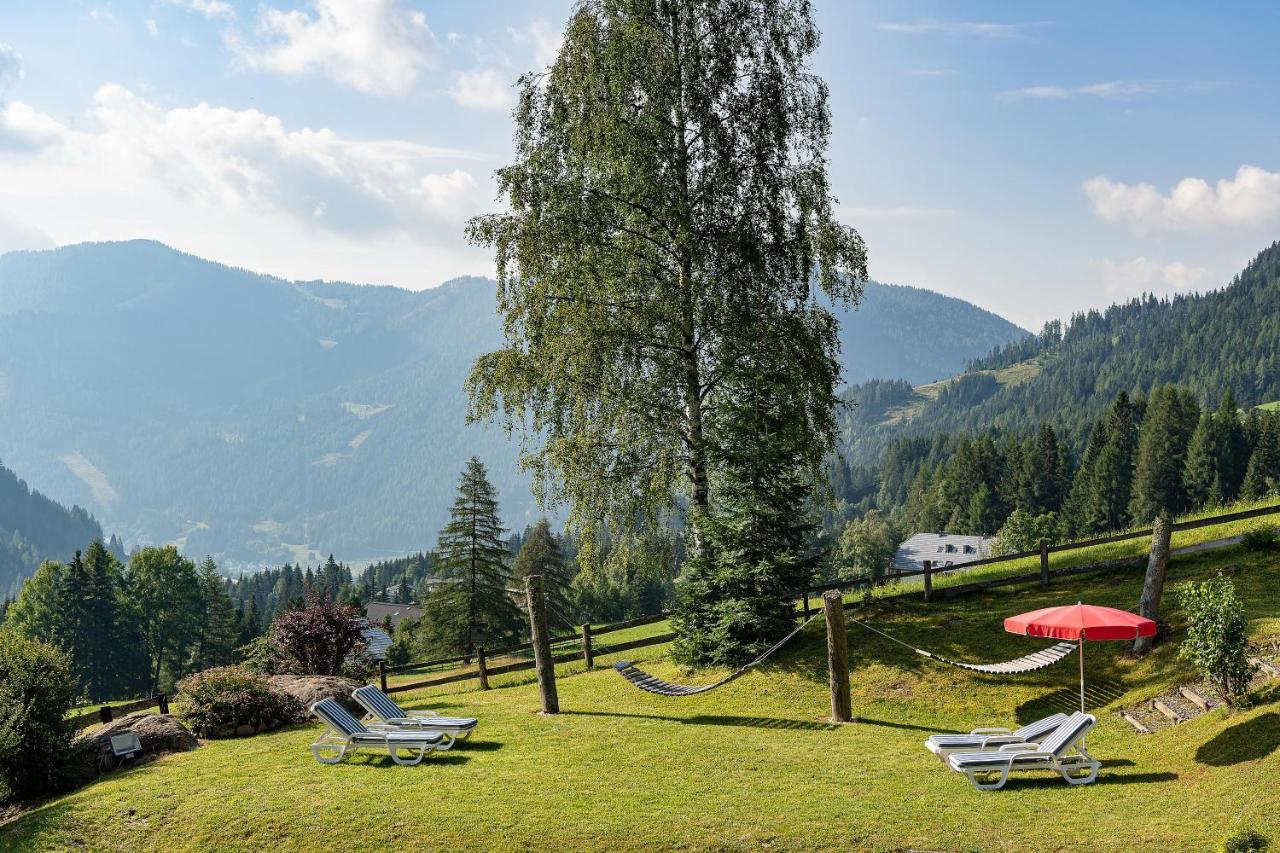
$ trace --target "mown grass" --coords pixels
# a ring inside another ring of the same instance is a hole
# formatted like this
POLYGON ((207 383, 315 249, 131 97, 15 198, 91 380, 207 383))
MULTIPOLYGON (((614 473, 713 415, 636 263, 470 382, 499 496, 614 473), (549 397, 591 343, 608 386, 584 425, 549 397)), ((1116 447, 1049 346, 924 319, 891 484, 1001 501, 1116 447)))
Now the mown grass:
MULTIPOLYGON (((1122 643, 1092 643, 1086 652, 1091 701, 1101 721, 1089 747, 1105 764, 1097 784, 1073 789, 1048 774, 1031 774, 998 793, 978 793, 922 750, 926 733, 1024 721, 1076 702, 1076 660, 1033 674, 1004 680, 938 665, 851 623, 849 636, 855 724, 830 726, 822 627, 817 622, 767 665, 717 692, 671 700, 640 692, 608 670, 572 675, 562 669, 559 687, 562 715, 539 716, 536 687, 520 678, 483 693, 457 685, 407 695, 405 704, 482 718, 475 740, 410 769, 371 754, 334 767, 315 764, 306 749, 319 728, 309 724, 243 740, 212 742, 195 752, 170 756, 42 805, 0 830, 0 849, 258 850, 369 849, 737 849, 766 846, 783 849, 952 850, 1205 850, 1239 826, 1253 827, 1280 841, 1280 690, 1264 690, 1254 707, 1228 715, 1222 709, 1154 735, 1138 736, 1113 712, 1193 677, 1176 655, 1183 622, 1173 606, 1175 584, 1223 570, 1236 580, 1256 638, 1280 633, 1280 567, 1275 556, 1233 548, 1174 559, 1165 603, 1173 634, 1146 660, 1128 660, 1122 643)), ((914 599, 872 600, 851 614, 911 643, 960 659, 991 661, 1022 655, 1041 644, 1000 630, 1001 619, 1010 613, 1075 599, 1132 609, 1141 590, 1141 569, 1071 579, 1046 592, 1033 585, 925 604, 914 599)), ((670 661, 655 656, 645 666, 666 677, 679 677, 670 661)))

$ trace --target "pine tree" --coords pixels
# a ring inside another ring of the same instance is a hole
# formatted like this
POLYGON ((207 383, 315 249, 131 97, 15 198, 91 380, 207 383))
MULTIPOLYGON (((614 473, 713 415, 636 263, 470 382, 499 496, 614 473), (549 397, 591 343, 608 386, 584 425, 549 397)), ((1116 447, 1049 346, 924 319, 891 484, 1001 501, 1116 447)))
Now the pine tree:
POLYGON ((239 635, 239 627, 231 601, 226 592, 224 583, 211 556, 206 556, 199 566, 200 632, 195 646, 191 668, 196 671, 227 664, 234 660, 234 651, 239 635))
POLYGON ((804 553, 815 524, 810 508, 813 479, 822 461, 808 457, 806 427, 794 414, 805 409, 797 394, 798 384, 790 381, 787 363, 759 347, 735 359, 735 367, 723 376, 722 396, 713 414, 718 442, 711 455, 717 473, 717 501, 708 512, 694 516, 704 547, 693 552, 685 566, 678 589, 679 606, 673 621, 677 634, 676 657, 691 664, 734 666, 752 659, 794 628, 793 596, 809 577, 804 553))
POLYGON ((1249 459, 1249 448, 1245 430, 1233 392, 1228 388, 1223 397, 1215 417, 1218 423, 1219 445, 1219 485, 1223 503, 1235 500, 1239 493, 1246 471, 1249 459))
POLYGON ((81 551, 76 550, 73 558, 58 575, 56 594, 59 623, 57 627, 58 645, 69 657, 72 676, 76 683, 78 695, 84 695, 90 685, 92 660, 91 649, 94 631, 91 580, 83 561, 81 551))
POLYGON ((90 584, 90 615, 94 629, 86 649, 89 673, 88 695, 91 699, 98 701, 128 694, 130 686, 137 685, 145 668, 135 625, 123 603, 123 567, 111 551, 99 540, 93 540, 85 554, 84 561, 90 584))
POLYGON ((523 586, 524 578, 535 573, 542 576, 549 620, 558 628, 572 631, 575 627, 575 608, 571 599, 573 574, 564 558, 558 539, 552 532, 548 520, 544 518, 531 528, 526 536, 514 563, 513 576, 518 586, 523 586))
POLYGON ((960 532, 972 535, 989 536, 999 529, 1003 520, 995 494, 986 483, 981 483, 973 493, 968 503, 965 527, 960 532))
POLYGON ((1161 514, 1176 515, 1186 509, 1187 501, 1183 477, 1189 441, 1199 415, 1194 399, 1174 386, 1166 385, 1157 388, 1153 391, 1140 427, 1138 453, 1134 476, 1133 494, 1130 505, 1130 516, 1135 523, 1145 523, 1161 514))
POLYGON ((1255 444, 1250 458, 1240 496, 1248 500, 1259 500, 1280 490, 1280 415, 1268 414, 1260 418, 1256 430, 1255 444))
POLYGON ((510 580, 509 550, 503 540, 495 489, 487 479, 486 470, 478 458, 472 457, 460 479, 459 492, 450 510, 450 521, 439 536, 435 566, 443 583, 424 603, 423 640, 429 653, 456 654, 470 652, 477 631, 483 632, 485 645, 492 647, 507 645, 521 633, 523 619, 507 588, 510 580))
POLYGON ((1224 499, 1220 466, 1223 454, 1220 429, 1213 414, 1207 412, 1201 416, 1189 443, 1184 474, 1184 484, 1188 507, 1196 508, 1221 505, 1224 499))

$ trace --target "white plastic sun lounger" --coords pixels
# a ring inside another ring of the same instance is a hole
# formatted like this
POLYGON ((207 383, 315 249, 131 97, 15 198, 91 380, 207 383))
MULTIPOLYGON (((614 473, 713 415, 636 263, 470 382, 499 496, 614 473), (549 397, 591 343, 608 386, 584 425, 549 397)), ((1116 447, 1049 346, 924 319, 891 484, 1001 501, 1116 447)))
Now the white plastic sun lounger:
POLYGON ((1039 743, 1054 732, 1069 717, 1063 713, 1056 713, 1012 731, 1006 728, 991 727, 973 729, 969 734, 934 734, 924 741, 926 748, 944 762, 949 754, 963 752, 981 752, 998 749, 1006 744, 1029 743, 1039 743))
POLYGON ((438 750, 450 749, 456 740, 466 740, 478 726, 477 718, 449 717, 426 713, 412 716, 374 685, 366 685, 355 690, 351 697, 369 712, 363 721, 375 729, 390 727, 401 729, 420 730, 424 729, 437 732, 445 738, 438 750))
POLYGON ((375 747, 386 750, 395 763, 402 765, 416 765, 430 752, 436 749, 443 739, 440 734, 428 731, 388 730, 373 731, 365 727, 333 699, 323 699, 311 706, 310 711, 327 724, 327 730, 311 745, 311 751, 318 762, 325 764, 337 764, 348 752, 353 753, 362 747, 375 747), (409 756, 402 759, 400 753, 403 749, 409 756))
POLYGON ((1096 717, 1077 711, 1041 744, 1007 744, 994 751, 950 754, 947 760, 951 768, 966 775, 975 788, 982 790, 994 790, 1004 787, 1012 770, 1056 770, 1070 786, 1094 782, 1101 764, 1085 750, 1084 738, 1096 723, 1096 717), (998 778, 988 782, 979 781, 979 775, 999 774, 998 778), (1083 775, 1073 775, 1083 770, 1083 775))

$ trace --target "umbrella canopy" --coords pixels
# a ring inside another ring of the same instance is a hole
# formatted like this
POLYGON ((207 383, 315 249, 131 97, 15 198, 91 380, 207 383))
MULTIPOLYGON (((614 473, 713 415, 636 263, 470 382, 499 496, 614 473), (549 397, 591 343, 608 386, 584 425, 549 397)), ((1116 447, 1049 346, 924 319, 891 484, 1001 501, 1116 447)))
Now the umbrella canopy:
POLYGON ((1074 605, 1045 608, 1006 618, 1004 622, 1005 631, 1029 636, 1076 640, 1079 644, 1078 656, 1080 665, 1080 711, 1085 711, 1084 640, 1132 640, 1140 636, 1153 636, 1157 629, 1155 621, 1127 611, 1078 603, 1074 605))
POLYGON ((1132 640, 1140 636, 1154 636, 1157 627, 1154 621, 1124 610, 1078 603, 1074 605, 1045 608, 1007 618, 1003 622, 1006 631, 1029 636, 1076 640, 1132 640))

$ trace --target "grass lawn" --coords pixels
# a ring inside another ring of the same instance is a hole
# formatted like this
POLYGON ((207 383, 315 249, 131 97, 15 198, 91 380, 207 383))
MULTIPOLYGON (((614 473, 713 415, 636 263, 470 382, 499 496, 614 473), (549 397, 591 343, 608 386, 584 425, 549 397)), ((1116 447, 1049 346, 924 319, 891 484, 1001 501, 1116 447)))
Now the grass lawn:
MULTIPOLYGON (((0 849, 250 850, 481 848, 494 849, 804 848, 970 850, 1206 850, 1241 825, 1280 838, 1280 686, 1262 689, 1255 707, 1229 714, 1221 710, 1149 736, 1138 736, 1114 712, 1193 676, 1176 657, 1182 622, 1173 607, 1175 583, 1224 569, 1236 580, 1256 639, 1280 633, 1280 559, 1236 548, 1174 559, 1165 602, 1175 635, 1142 662, 1125 659, 1123 643, 1092 643, 1085 652, 1093 709, 1101 720, 1089 747, 1105 764, 1095 785, 1072 788, 1048 773, 1025 774, 1002 792, 979 793, 921 748, 926 733, 1029 720, 1076 702, 1076 659, 1037 673, 1004 680, 938 665, 851 624, 850 645, 854 709, 860 723, 828 725, 824 637, 819 623, 763 668, 718 691, 670 700, 636 690, 608 669, 561 678, 559 717, 538 715, 536 689, 522 672, 488 693, 454 685, 400 697, 405 704, 482 718, 474 740, 408 769, 371 754, 337 766, 320 766, 307 753, 319 726, 305 725, 247 739, 213 742, 192 753, 170 756, 44 804, 0 829, 0 849)), ((1048 644, 1003 633, 1002 617, 1036 607, 1078 600, 1133 609, 1140 591, 1141 570, 1063 580, 1055 589, 1013 588, 933 603, 873 600, 853 615, 919 646, 963 660, 1000 661, 1048 644)), ((658 647, 646 666, 659 675, 678 677, 658 647)))

